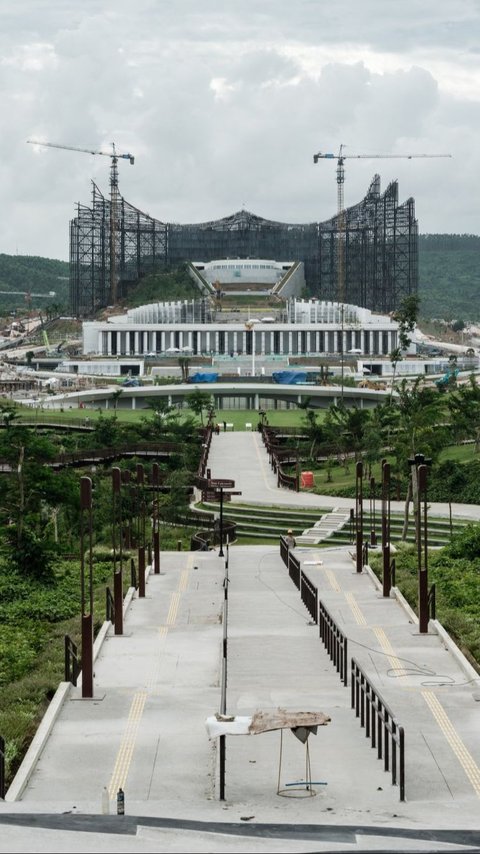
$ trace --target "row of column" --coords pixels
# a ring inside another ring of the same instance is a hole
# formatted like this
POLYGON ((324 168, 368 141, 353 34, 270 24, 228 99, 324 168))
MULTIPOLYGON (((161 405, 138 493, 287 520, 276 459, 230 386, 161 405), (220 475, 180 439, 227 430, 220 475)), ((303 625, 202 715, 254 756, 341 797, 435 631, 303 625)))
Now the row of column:
POLYGON ((253 346, 257 355, 279 355, 345 353, 352 349, 356 349, 367 355, 386 355, 397 347, 397 333, 393 330, 323 330, 319 331, 291 330, 263 330, 256 332, 200 329, 195 331, 185 330, 139 330, 131 331, 109 330, 100 332, 99 352, 105 355, 141 356, 150 353, 164 353, 174 348, 186 352, 225 355, 251 354, 253 346))

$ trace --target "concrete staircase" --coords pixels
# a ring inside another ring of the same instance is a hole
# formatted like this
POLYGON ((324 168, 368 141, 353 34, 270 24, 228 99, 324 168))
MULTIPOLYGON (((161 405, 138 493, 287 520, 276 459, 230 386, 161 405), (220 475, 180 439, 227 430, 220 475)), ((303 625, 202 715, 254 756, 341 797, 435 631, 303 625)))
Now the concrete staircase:
POLYGON ((312 528, 304 530, 302 534, 296 537, 297 545, 316 545, 340 530, 346 525, 350 517, 350 513, 340 510, 334 510, 323 515, 320 520, 316 522, 312 528))

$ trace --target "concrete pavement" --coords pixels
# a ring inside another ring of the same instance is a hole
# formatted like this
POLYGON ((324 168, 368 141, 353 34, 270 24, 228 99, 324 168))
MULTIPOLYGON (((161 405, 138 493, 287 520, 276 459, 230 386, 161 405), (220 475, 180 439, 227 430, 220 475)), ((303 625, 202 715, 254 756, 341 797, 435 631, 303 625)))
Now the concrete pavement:
MULTIPOLYGON (((144 599, 133 594, 126 605, 124 635, 118 638, 107 625, 95 664, 95 697, 84 701, 80 688, 67 687, 37 761, 24 764, 0 809, 0 851, 194 851, 211 852, 364 851, 480 851, 480 680, 475 672, 432 622, 428 635, 419 635, 415 617, 400 598, 384 599, 370 571, 355 573, 348 547, 321 550, 296 549, 301 566, 317 589, 320 599, 348 639, 348 648, 404 728, 406 744, 406 802, 402 801, 350 705, 350 687, 344 686, 283 563, 277 546, 231 546, 228 555, 227 670, 226 710, 232 717, 277 710, 325 712, 332 720, 307 739, 308 749, 288 730, 226 738, 225 800, 219 799, 219 742, 208 738, 204 721, 220 710, 226 562, 216 551, 162 553, 161 575, 149 574, 144 599), (109 790, 111 812, 116 813, 115 795, 120 786, 125 792, 125 816, 102 814, 102 791, 109 790), (310 760, 312 788, 291 785, 305 779, 310 760)), ((325 499, 277 490, 259 434, 239 433, 213 437, 210 462, 213 477, 233 477, 242 494, 237 500, 292 505, 311 499, 326 507, 325 499)))

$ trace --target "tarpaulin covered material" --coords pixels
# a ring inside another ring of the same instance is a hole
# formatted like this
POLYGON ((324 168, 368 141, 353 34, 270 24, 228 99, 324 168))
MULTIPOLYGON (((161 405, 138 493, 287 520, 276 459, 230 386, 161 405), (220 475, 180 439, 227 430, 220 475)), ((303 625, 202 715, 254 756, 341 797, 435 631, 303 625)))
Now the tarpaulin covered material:
POLYGON ((330 722, 331 718, 322 712, 290 712, 284 709, 279 709, 273 712, 266 712, 262 711, 256 712, 251 716, 239 716, 215 715, 206 719, 206 727, 209 738, 214 738, 223 735, 245 735, 256 734, 285 728, 292 729, 301 728, 315 731, 316 727, 326 725, 330 722))
POLYGON ((189 381, 191 383, 203 383, 216 382, 218 379, 218 373, 198 372, 190 376, 189 381))
POLYGON ((303 371, 274 371, 272 374, 272 378, 274 382, 281 384, 292 384, 305 383, 307 380, 307 373, 303 371))

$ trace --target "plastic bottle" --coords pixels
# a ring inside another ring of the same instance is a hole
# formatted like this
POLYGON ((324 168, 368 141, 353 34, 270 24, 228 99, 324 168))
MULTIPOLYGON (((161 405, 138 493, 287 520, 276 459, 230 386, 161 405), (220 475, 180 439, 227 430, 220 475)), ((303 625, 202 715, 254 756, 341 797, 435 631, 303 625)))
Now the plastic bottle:
POLYGON ((119 788, 117 795, 117 815, 124 815, 125 811, 125 797, 123 789, 119 788))

